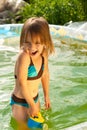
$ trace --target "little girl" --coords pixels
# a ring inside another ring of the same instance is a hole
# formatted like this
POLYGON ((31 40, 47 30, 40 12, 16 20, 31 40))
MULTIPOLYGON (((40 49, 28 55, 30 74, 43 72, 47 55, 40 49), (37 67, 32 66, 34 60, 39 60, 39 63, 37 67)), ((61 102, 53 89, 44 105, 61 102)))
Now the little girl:
POLYGON ((46 20, 44 18, 40 17, 32 17, 34 18, 29 18, 24 24, 22 30, 20 40, 20 52, 17 59, 15 66, 14 76, 15 78, 15 87, 12 94, 10 103, 12 106, 12 116, 19 122, 27 122, 28 117, 31 116, 33 117, 37 115, 40 110, 39 94, 38 89, 38 88, 41 82, 42 84, 44 96, 45 105, 46 109, 49 109, 50 107, 49 88, 49 78, 48 61, 48 57, 53 51, 54 53, 54 47, 51 38, 48 24, 46 20))

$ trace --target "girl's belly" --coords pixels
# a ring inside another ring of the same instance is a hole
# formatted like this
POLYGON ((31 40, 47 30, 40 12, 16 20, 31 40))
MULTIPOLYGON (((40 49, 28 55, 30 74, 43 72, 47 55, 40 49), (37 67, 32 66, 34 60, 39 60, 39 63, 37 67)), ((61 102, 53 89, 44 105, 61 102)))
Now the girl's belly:
POLYGON ((32 97, 35 97, 36 96, 38 92, 38 88, 40 84, 40 78, 39 80, 33 81, 30 82, 29 80, 27 87, 28 85, 28 91, 31 92, 32 97))
MULTIPOLYGON (((35 97, 36 96, 38 92, 38 88, 40 84, 41 79, 40 81, 40 79, 36 80, 31 80, 27 81, 27 87, 26 85, 27 89, 27 91, 32 95, 30 96, 35 97)), ((22 94, 21 88, 22 87, 17 84, 19 83, 17 83, 13 92, 15 95, 21 98, 24 98, 22 94)))

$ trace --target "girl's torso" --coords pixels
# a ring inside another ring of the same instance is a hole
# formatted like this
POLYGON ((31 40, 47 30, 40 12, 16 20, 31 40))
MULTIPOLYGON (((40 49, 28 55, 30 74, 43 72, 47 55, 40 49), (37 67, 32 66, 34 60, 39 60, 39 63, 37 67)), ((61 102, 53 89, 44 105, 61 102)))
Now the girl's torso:
MULTIPOLYGON (((36 94, 37 96, 38 90, 38 86, 39 86, 41 81, 41 77, 43 73, 44 67, 44 58, 45 57, 41 56, 40 57, 36 63, 37 64, 33 63, 33 61, 30 57, 30 63, 27 70, 27 80, 26 78, 27 86, 29 88, 27 88, 30 93, 31 93, 31 94, 33 98, 36 94)), ((17 63, 18 65, 19 60, 18 60, 15 66, 15 83, 16 81, 14 92, 13 93, 17 96, 21 98, 23 98, 23 97, 20 87, 19 82, 17 78, 17 66, 18 68, 17 63)))

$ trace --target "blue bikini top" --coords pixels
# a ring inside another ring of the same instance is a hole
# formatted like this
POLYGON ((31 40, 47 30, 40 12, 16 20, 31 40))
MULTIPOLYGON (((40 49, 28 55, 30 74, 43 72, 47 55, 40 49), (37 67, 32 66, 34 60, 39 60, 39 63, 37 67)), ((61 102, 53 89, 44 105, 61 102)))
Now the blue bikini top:
MULTIPOLYGON (((28 68, 27 80, 34 80, 40 78, 42 76, 44 68, 44 57, 42 55, 42 62, 41 67, 38 73, 37 72, 35 67, 33 63, 31 58, 30 57, 31 61, 30 64, 28 68)), ((17 75, 15 75, 15 79, 17 79, 17 75)))
POLYGON ((38 73, 37 72, 35 67, 33 63, 31 58, 30 57, 31 61, 30 64, 28 68, 27 80, 33 80, 37 79, 41 77, 44 69, 44 57, 42 55, 42 64, 40 69, 38 73))

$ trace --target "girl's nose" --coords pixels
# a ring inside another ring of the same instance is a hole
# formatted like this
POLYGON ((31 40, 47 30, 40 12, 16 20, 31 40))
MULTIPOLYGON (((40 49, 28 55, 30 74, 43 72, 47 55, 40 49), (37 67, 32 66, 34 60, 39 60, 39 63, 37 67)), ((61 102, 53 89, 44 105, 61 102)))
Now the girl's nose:
POLYGON ((36 45, 33 43, 31 46, 32 51, 33 50, 36 49, 36 45))

